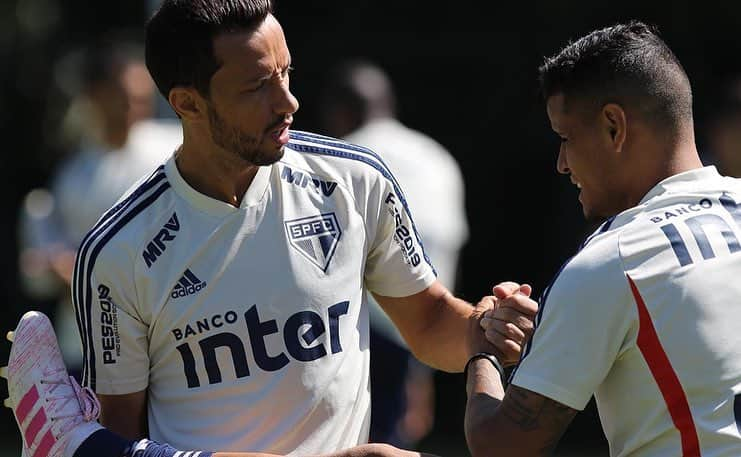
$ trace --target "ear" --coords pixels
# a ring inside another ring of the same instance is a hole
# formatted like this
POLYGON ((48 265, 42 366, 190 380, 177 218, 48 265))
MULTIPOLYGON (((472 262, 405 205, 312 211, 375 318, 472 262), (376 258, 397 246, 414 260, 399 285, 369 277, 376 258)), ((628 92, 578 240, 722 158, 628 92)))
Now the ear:
POLYGON ((601 120, 605 131, 614 147, 617 152, 621 151, 624 145, 627 135, 627 119, 625 111, 620 105, 613 103, 608 103, 602 108, 601 115, 601 120))
POLYGON ((198 121, 206 118, 207 113, 205 100, 194 88, 186 87, 175 87, 169 92, 168 101, 174 110, 183 120, 194 121, 198 121))

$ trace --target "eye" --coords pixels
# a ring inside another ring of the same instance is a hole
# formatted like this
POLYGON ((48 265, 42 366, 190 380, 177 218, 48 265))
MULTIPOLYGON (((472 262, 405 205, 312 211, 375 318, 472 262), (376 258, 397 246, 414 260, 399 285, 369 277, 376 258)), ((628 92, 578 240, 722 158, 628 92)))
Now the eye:
POLYGON ((568 140, 568 139, 562 136, 559 136, 561 144, 562 143, 566 143, 568 140))
POLYGON ((253 93, 258 91, 264 87, 266 83, 267 80, 262 80, 254 86, 251 87, 244 90, 244 92, 249 93, 253 93))
POLYGON ((289 65, 283 70, 281 74, 281 78, 287 78, 289 75, 294 69, 295 68, 289 65))

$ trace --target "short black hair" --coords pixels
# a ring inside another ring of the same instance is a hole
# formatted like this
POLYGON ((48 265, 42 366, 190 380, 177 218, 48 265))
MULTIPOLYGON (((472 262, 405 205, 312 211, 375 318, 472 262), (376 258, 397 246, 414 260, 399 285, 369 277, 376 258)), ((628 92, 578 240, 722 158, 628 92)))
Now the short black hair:
POLYGON ((567 46, 554 56, 547 58, 539 69, 540 87, 545 98, 562 93, 566 102, 575 101, 591 103, 593 107, 600 108, 609 102, 633 107, 648 121, 675 134, 685 122, 692 120, 692 93, 688 77, 676 56, 659 36, 657 29, 639 21, 631 21, 594 31, 567 46))
POLYGON ((221 65, 214 55, 213 44, 214 38, 223 33, 249 30, 260 24, 272 11, 272 0, 165 0, 146 24, 145 54, 147 67, 160 92, 167 99, 172 88, 179 86, 193 87, 204 96, 208 96, 211 78, 221 65))

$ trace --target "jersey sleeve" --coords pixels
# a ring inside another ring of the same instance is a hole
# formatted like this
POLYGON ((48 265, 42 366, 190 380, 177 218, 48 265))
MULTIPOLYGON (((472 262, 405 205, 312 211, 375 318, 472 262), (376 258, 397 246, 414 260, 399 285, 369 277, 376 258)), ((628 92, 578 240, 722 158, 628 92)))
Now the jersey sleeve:
POLYGON ((633 311, 629 306, 630 294, 615 243, 602 243, 603 246, 587 247, 564 266, 550 287, 544 293, 539 305, 540 309, 535 321, 536 329, 529 344, 524 349, 520 363, 512 376, 511 383, 540 394, 576 410, 582 410, 609 372, 614 362, 627 347, 633 311))
POLYGON ((379 176, 368 195, 366 223, 369 237, 369 250, 366 263, 365 278, 366 285, 369 290, 382 296, 397 297, 410 296, 423 290, 435 281, 436 274, 430 260, 424 250, 421 238, 414 224, 409 207, 403 193, 391 175, 385 177, 379 176))
POLYGON ((90 251, 80 250, 76 264, 72 293, 83 345, 83 382, 99 394, 120 395, 144 390, 148 385, 149 372, 148 341, 148 325, 139 316, 135 286, 129 257, 125 254, 117 255, 104 251, 103 255, 96 257, 94 247, 90 251))

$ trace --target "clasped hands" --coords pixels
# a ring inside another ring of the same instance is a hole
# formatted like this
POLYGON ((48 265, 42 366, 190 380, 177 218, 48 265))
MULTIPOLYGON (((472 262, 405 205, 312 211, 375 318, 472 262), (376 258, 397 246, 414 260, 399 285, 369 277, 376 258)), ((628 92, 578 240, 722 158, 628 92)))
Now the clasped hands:
POLYGON ((526 284, 521 285, 513 282, 504 282, 495 286, 492 291, 493 295, 484 297, 476 306, 469 330, 469 356, 479 352, 493 353, 505 367, 516 364, 519 360, 522 349, 531 337, 534 329, 534 320, 538 310, 538 303, 530 298, 532 288, 526 284))

